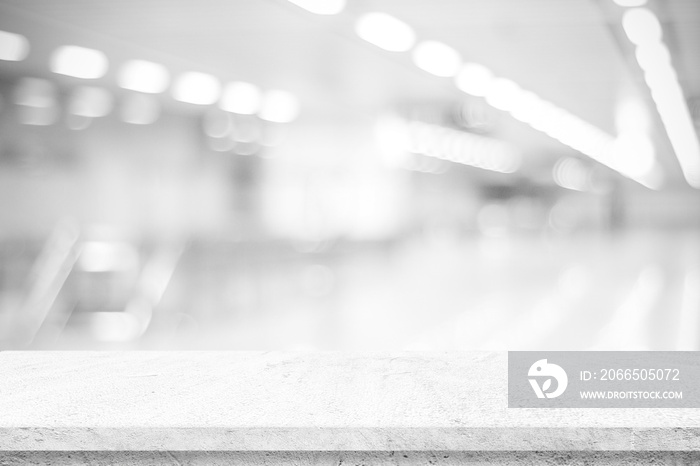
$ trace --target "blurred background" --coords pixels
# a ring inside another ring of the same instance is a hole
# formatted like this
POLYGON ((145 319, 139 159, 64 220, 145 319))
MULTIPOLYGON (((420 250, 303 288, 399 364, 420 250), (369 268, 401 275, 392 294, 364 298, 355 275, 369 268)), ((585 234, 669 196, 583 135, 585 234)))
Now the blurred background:
POLYGON ((694 0, 210 0, 0 0, 0 349, 483 350, 700 350, 700 153, 697 132, 700 121, 700 2, 694 0))

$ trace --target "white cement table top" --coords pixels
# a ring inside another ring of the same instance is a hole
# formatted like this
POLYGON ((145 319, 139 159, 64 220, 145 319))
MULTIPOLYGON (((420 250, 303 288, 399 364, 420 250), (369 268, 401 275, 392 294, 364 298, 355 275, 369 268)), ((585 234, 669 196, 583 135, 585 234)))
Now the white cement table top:
POLYGON ((267 450, 324 451, 450 450, 455 451, 627 450, 700 450, 700 409, 507 409, 507 352, 430 353, 202 352, 0 352, 0 451, 35 450, 120 450, 127 451, 184 450, 257 451, 267 450))

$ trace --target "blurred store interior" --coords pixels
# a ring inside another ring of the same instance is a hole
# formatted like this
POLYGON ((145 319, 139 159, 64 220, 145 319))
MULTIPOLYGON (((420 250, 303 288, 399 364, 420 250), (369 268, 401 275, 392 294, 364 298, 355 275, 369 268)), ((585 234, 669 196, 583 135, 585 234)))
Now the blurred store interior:
POLYGON ((700 1, 694 0, 138 0, 0 0, 0 349, 453 350, 700 350, 700 1))

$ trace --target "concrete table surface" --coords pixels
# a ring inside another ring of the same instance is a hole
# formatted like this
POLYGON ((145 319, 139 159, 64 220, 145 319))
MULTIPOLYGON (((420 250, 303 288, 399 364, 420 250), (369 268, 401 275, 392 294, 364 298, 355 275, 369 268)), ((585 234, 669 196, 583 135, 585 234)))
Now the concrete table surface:
POLYGON ((299 452, 334 451, 700 451, 700 409, 507 409, 507 352, 462 353, 418 353, 144 352, 0 352, 0 451, 295 451, 299 452))

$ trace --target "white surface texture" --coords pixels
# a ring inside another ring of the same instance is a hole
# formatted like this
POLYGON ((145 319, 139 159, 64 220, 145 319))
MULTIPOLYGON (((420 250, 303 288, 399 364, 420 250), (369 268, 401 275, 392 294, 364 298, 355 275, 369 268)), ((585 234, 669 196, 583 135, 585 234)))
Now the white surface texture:
POLYGON ((167 352, 1 352, 0 357, 0 450, 87 451, 113 450, 132 451, 256 451, 269 450, 302 451, 448 451, 635 450, 642 451, 700 450, 700 409, 507 409, 507 352, 462 353, 393 353, 167 352))

